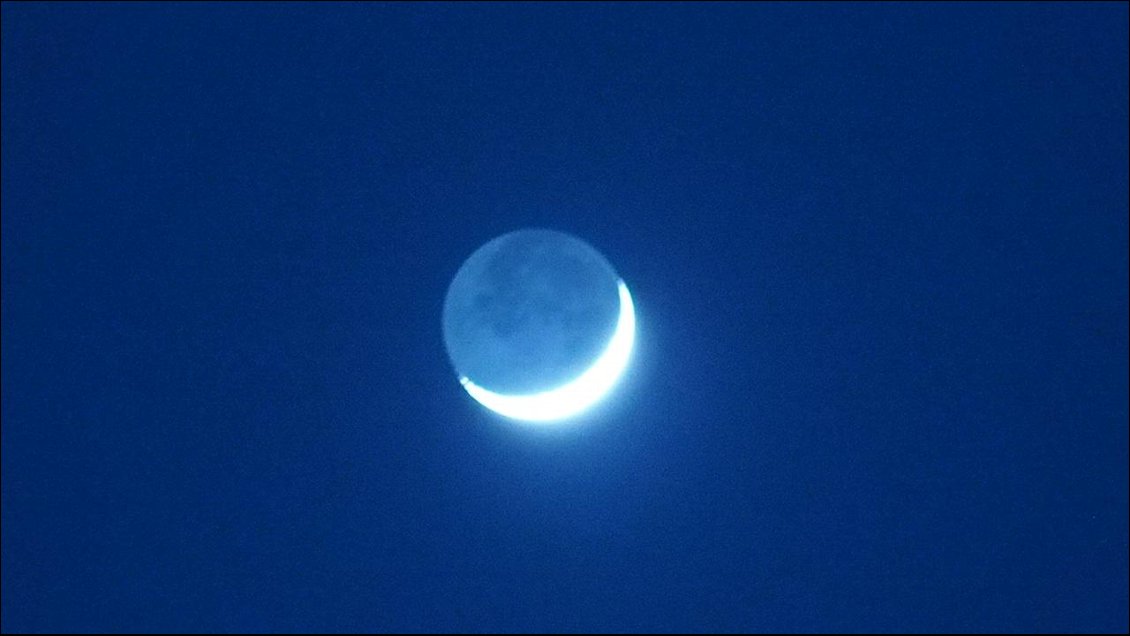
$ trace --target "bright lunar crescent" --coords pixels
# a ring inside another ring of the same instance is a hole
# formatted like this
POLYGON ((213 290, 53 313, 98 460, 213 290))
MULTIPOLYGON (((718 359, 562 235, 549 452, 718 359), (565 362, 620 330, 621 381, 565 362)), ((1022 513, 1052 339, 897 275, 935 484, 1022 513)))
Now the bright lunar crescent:
POLYGON ((629 290, 606 259, 590 245, 565 233, 531 228, 505 234, 483 245, 464 262, 448 289, 443 310, 443 337, 451 362, 464 389, 482 405, 508 418, 540 422, 562 420, 586 410, 610 391, 626 368, 635 339, 635 313, 629 290))

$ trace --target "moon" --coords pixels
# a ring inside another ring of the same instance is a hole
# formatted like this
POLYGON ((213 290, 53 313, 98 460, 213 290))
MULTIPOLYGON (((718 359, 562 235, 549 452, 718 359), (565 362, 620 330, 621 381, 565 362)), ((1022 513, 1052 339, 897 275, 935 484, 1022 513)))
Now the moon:
POLYGON ((553 422, 580 414, 609 393, 627 368, 635 338, 636 319, 633 302, 626 284, 600 252, 576 237, 555 230, 523 229, 497 237, 476 250, 460 267, 446 293, 443 312, 443 337, 450 361, 461 385, 480 404, 504 417, 529 422, 553 422))

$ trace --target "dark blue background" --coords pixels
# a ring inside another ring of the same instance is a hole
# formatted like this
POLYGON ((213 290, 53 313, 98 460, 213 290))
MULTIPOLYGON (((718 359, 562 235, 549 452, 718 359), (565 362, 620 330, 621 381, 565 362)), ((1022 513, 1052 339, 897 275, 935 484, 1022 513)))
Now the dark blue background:
POLYGON ((2 16, 2 626, 4 630, 1128 630, 1128 4, 784 5, 5 5, 2 16), (462 260, 492 236, 530 225, 571 231, 601 249, 631 286, 640 314, 639 344, 630 372, 615 394, 578 424, 551 429, 516 426, 485 413, 457 385, 441 344, 443 292, 462 260))

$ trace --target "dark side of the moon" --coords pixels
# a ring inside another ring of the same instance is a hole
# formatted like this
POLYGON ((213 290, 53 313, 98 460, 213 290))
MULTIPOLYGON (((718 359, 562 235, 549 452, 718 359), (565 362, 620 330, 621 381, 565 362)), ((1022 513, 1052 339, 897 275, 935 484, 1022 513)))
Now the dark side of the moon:
POLYGON ((446 347, 457 374, 490 391, 505 394, 528 394, 555 388, 581 375, 602 354, 616 328, 619 311, 618 275, 602 255, 580 239, 552 230, 532 229, 512 232, 487 243, 468 258, 451 283, 444 303, 443 332, 446 347))

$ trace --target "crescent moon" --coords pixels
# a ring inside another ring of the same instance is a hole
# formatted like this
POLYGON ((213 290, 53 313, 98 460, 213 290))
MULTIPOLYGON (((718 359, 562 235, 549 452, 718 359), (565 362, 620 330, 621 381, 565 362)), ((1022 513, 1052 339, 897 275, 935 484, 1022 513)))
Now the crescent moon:
POLYGON ((631 296, 625 284, 621 279, 618 283, 620 310, 616 328, 605 350, 587 370, 573 380, 559 387, 538 393, 519 395, 508 395, 492 392, 477 385, 465 376, 460 377, 460 382, 468 393, 482 405, 499 414, 512 419, 534 422, 548 422, 567 418, 580 413, 593 405, 608 393, 618 381, 626 367, 633 348, 635 336, 635 313, 631 296))

